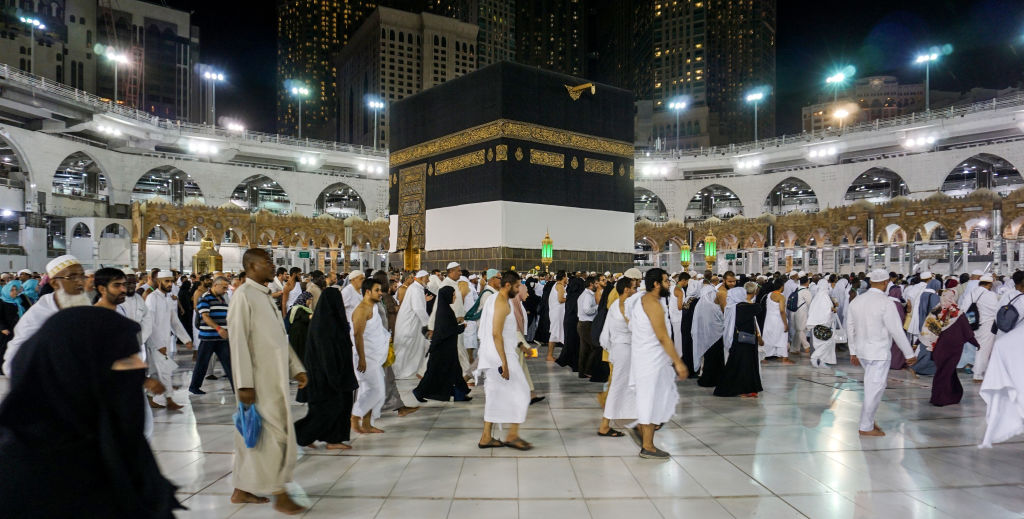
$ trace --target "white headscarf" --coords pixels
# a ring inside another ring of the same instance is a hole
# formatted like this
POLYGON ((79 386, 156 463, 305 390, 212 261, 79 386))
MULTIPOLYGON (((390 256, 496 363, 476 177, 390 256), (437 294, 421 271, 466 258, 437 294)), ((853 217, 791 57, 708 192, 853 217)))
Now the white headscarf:
POLYGON ((702 287, 700 298, 695 309, 691 331, 693 346, 693 360, 696 366, 700 364, 700 360, 710 347, 721 338, 724 330, 724 317, 721 309, 715 301, 718 292, 709 284, 702 287))
POLYGON ((816 288, 809 306, 806 324, 810 326, 821 325, 831 325, 833 304, 831 295, 830 295, 827 284, 823 285, 819 284, 816 288))
POLYGON ((738 286, 728 290, 727 295, 727 302, 724 314, 724 329, 723 340, 726 359, 731 346, 735 328, 736 305, 742 302, 746 301, 746 289, 738 286))
POLYGON ((841 320, 845 320, 845 315, 847 306, 849 303, 849 294, 850 286, 848 280, 845 278, 840 278, 831 292, 831 296, 836 302, 838 306, 838 314, 841 320))

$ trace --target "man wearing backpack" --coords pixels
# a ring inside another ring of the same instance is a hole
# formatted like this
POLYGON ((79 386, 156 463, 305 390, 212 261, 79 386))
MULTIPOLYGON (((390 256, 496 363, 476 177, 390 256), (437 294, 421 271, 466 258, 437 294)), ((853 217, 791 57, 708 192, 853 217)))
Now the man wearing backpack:
POLYGON ((996 319, 997 333, 997 337, 1004 335, 1019 325, 1024 319, 1024 271, 1017 271, 1011 276, 1013 286, 1009 286, 999 303, 999 308, 996 319))
POLYGON ((799 284, 797 289, 791 294, 787 300, 787 311, 791 313, 792 317, 790 321, 792 333, 790 344, 790 353, 800 355, 803 351, 810 350, 810 346, 807 337, 807 333, 806 326, 808 310, 812 296, 808 286, 809 282, 809 277, 805 275, 799 278, 799 284))
POLYGON ((995 338, 992 328, 999 306, 997 296, 991 290, 994 279, 991 274, 982 274, 978 280, 978 286, 972 290, 965 293, 966 313, 979 345, 973 369, 974 382, 980 384, 983 380, 995 338), (972 312, 976 317, 972 320, 971 316, 972 312))

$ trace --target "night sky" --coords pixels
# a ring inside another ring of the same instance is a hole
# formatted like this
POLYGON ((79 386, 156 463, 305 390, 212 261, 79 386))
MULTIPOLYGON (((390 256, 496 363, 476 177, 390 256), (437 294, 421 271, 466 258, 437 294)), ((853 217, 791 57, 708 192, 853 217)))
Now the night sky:
MULTIPOLYGON (((973 87, 1000 88, 1024 85, 1024 0, 934 0, 864 1, 778 0, 777 101, 777 132, 790 134, 800 131, 800 108, 812 101, 834 66, 852 64, 857 68, 857 76, 894 75, 907 82, 923 82, 923 71, 911 63, 916 52, 934 45, 952 44, 953 52, 932 69, 932 89, 966 91, 973 87)), ((193 12, 193 23, 199 26, 201 61, 223 68, 228 78, 227 84, 218 86, 217 115, 237 117, 253 130, 274 131, 275 105, 276 21, 274 0, 225 1, 167 0, 169 6, 193 12)))

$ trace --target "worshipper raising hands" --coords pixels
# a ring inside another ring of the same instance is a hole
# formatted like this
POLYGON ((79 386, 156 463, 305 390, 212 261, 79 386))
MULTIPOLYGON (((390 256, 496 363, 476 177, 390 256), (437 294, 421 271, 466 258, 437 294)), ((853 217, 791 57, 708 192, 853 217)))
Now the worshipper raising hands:
POLYGON ((85 307, 62 310, 47 320, 25 343, 14 359, 10 391, 0 408, 0 497, 4 517, 100 517, 173 518, 172 510, 182 508, 175 496, 175 486, 162 476, 143 433, 144 408, 139 395, 145 376, 145 363, 139 358, 138 324, 104 308, 85 307))

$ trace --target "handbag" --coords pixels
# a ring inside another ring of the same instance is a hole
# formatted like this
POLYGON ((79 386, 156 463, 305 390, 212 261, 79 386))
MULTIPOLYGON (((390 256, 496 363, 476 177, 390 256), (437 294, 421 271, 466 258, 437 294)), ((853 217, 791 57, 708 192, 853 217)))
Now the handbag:
POLYGON ((844 327, 840 323, 838 316, 834 314, 833 319, 833 333, 832 335, 836 343, 848 343, 847 333, 844 327))
POLYGON ((736 342, 744 344, 757 345, 757 338, 756 334, 751 333, 742 331, 736 331, 736 342))
POLYGON ((386 368, 394 364, 396 357, 393 340, 389 342, 388 352, 385 360, 382 365, 382 367, 386 368))
POLYGON ((815 325, 813 329, 813 336, 817 339, 821 341, 826 341, 830 340, 833 336, 833 331, 830 326, 822 325, 815 325))
POLYGON ((241 435, 247 448, 254 448, 258 443, 262 429, 262 420, 260 415, 256 409, 255 404, 246 406, 239 401, 237 410, 233 415, 233 420, 236 428, 241 435))

